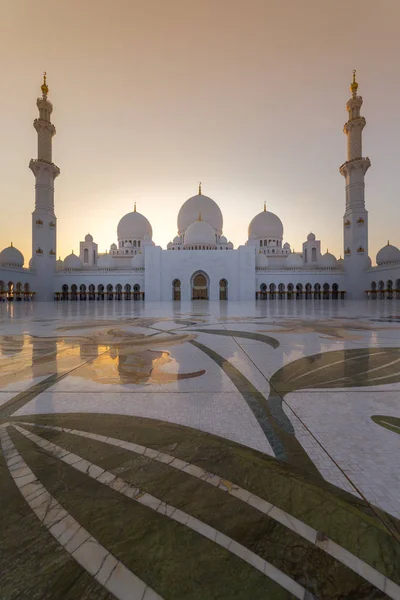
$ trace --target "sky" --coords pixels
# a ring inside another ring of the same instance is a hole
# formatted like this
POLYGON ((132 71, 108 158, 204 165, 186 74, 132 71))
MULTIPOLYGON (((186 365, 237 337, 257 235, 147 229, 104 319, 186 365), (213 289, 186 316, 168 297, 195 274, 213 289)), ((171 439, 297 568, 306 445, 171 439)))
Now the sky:
POLYGON ((0 249, 12 243, 24 253, 26 267, 31 255, 31 213, 34 208, 34 178, 27 165, 36 155, 37 136, 32 124, 37 115, 36 99, 40 94, 43 70, 48 73, 49 97, 54 106, 52 120, 58 132, 53 139, 53 159, 62 172, 55 182, 55 203, 58 228, 58 256, 79 252, 79 242, 90 232, 102 253, 115 241, 118 221, 135 206, 152 222, 154 243, 163 247, 176 235, 176 219, 181 204, 196 192, 201 179, 203 192, 218 202, 224 217, 224 233, 236 246, 246 242, 249 221, 266 206, 284 222, 284 238, 297 252, 311 230, 336 257, 342 254, 342 219, 344 211, 344 180, 337 170, 346 159, 346 140, 343 131, 352 72, 356 68, 367 126, 364 130, 364 155, 370 157, 372 165, 366 176, 366 201, 369 214, 370 256, 375 263, 375 254, 387 241, 400 246, 400 207, 397 171, 400 161, 400 71, 399 0, 126 0, 40 0, 15 0, 3 4, 0 28, 0 70, 3 88, 0 97, 1 144, 0 249))

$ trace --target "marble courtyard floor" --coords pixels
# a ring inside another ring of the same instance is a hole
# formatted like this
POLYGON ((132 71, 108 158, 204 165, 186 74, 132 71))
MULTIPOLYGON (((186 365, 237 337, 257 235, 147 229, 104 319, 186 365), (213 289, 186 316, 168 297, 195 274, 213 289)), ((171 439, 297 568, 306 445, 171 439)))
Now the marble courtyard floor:
POLYGON ((355 599, 400 598, 400 301, 345 302, 316 300, 245 303, 200 301, 191 303, 89 302, 0 304, 0 599, 223 599, 355 599))

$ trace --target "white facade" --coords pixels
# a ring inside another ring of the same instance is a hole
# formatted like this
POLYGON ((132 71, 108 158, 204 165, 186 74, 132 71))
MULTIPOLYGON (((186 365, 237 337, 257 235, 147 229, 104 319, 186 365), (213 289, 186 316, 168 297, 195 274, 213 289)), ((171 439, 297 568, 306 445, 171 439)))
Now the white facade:
POLYGON ((321 254, 321 241, 312 233, 307 234, 301 253, 294 253, 284 237, 284 227, 278 216, 264 209, 252 219, 248 228, 247 241, 236 249, 223 233, 223 214, 216 202, 202 193, 200 183, 198 193, 182 205, 177 217, 177 232, 165 250, 154 244, 151 223, 135 209, 120 219, 116 239, 105 254, 98 254, 98 246, 89 233, 79 244, 79 251, 56 261, 57 227, 54 198, 54 180, 61 173, 52 160, 52 139, 56 131, 50 120, 53 108, 48 99, 46 76, 41 87, 42 97, 36 101, 40 117, 33 122, 38 136, 38 155, 29 165, 35 177, 35 206, 32 215, 32 256, 28 268, 24 268, 24 257, 12 244, 0 253, 0 298, 4 300, 30 299, 34 293, 36 300, 139 300, 160 301, 200 299, 245 301, 257 298, 339 298, 363 298, 366 292, 373 297, 400 297, 400 250, 388 243, 377 254, 377 267, 372 267, 368 252, 368 213, 366 209, 364 177, 371 163, 369 159, 362 156, 362 132, 366 122, 361 115, 362 98, 359 94, 354 72, 350 98, 346 105, 349 117, 343 129, 347 137, 347 160, 339 169, 345 180, 345 210, 343 220, 343 258, 338 259, 328 252, 321 254))

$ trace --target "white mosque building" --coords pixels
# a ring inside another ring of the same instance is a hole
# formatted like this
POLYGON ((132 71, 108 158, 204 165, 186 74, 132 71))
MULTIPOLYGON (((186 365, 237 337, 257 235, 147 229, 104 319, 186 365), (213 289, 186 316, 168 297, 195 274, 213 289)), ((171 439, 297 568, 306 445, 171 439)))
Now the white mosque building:
POLYGON ((54 181, 61 171, 52 161, 52 139, 56 132, 51 120, 53 106, 49 100, 46 76, 41 87, 42 95, 37 101, 40 116, 33 122, 38 136, 38 157, 31 160, 29 166, 35 177, 35 206, 32 215, 32 256, 26 269, 23 254, 12 244, 0 252, 0 298, 4 301, 29 300, 33 298, 39 301, 99 301, 107 300, 186 301, 196 299, 249 301, 256 299, 298 299, 379 298, 400 298, 400 249, 387 243, 376 255, 377 266, 373 268, 368 253, 368 213, 365 207, 365 174, 370 166, 370 160, 362 156, 362 131, 367 121, 360 114, 362 102, 354 72, 351 87, 351 98, 347 101, 348 120, 343 129, 347 137, 347 160, 339 169, 345 180, 345 213, 343 219, 343 258, 338 259, 328 252, 321 254, 321 243, 313 233, 309 233, 300 252, 295 253, 284 239, 284 227, 278 216, 264 209, 249 223, 247 239, 244 244, 235 249, 223 232, 223 215, 217 202, 202 193, 200 184, 198 194, 190 198, 182 205, 177 217, 177 234, 164 250, 154 242, 151 224, 145 216, 134 210, 121 218, 117 227, 117 240, 105 254, 98 254, 98 246, 89 233, 79 245, 79 254, 72 253, 63 260, 57 260, 57 224, 54 199, 54 181))

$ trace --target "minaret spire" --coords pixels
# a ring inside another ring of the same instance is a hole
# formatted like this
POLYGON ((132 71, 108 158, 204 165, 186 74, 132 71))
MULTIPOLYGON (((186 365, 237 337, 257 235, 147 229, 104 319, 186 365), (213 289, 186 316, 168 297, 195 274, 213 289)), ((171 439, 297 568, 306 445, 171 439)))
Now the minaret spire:
POLYGON ((352 97, 355 98, 357 97, 358 85, 358 84, 356 81, 356 69, 354 69, 353 72, 353 79, 350 88, 351 94, 352 92, 352 97))
POLYGON ((48 98, 48 88, 46 71, 43 75, 43 82, 41 86, 42 96, 37 99, 37 105, 40 117, 34 120, 34 127, 37 133, 38 142, 37 151, 37 158, 30 161, 29 166, 35 177, 35 208, 32 214, 32 251, 33 265, 36 272, 36 296, 38 300, 53 300, 54 285, 52 280, 56 265, 56 218, 54 210, 54 181, 61 171, 52 161, 52 139, 57 131, 51 121, 53 107, 48 98))
POLYGON ((43 83, 41 87, 42 95, 43 99, 46 100, 47 100, 47 96, 49 89, 47 85, 46 76, 47 78, 47 74, 45 71, 43 74, 43 83))
MULTIPOLYGON (((344 253, 346 270, 353 272, 349 281, 352 281, 356 290, 357 279, 360 275, 368 266, 368 213, 365 206, 365 174, 370 166, 370 159, 362 156, 362 132, 366 124, 366 120, 360 113, 363 102, 362 98, 358 93, 358 84, 356 80, 356 72, 354 69, 350 90, 352 95, 346 105, 349 119, 344 126, 344 132, 347 137, 347 160, 339 169, 341 174, 345 177, 346 185, 346 199, 344 219, 344 253)), ((360 290, 363 282, 358 282, 360 290)))

